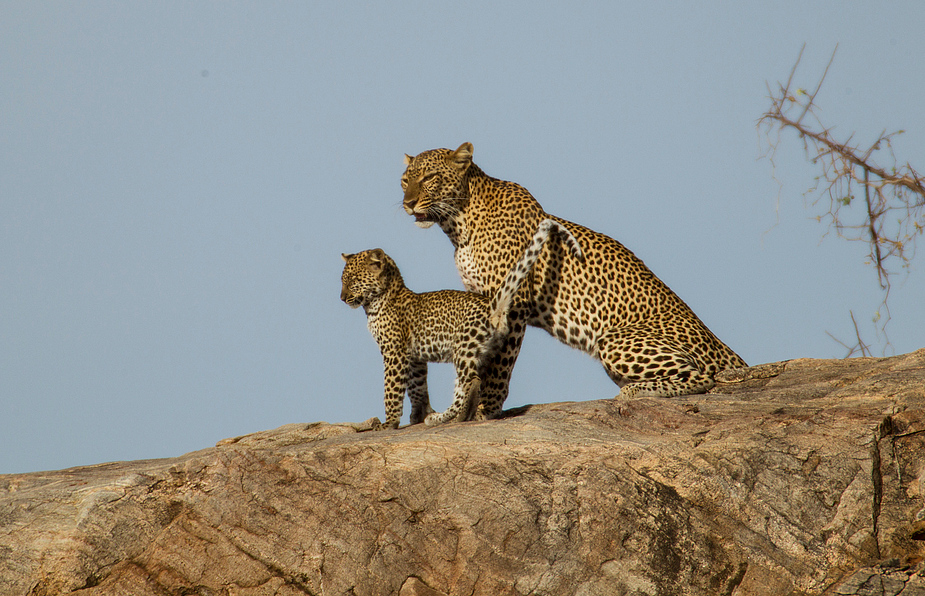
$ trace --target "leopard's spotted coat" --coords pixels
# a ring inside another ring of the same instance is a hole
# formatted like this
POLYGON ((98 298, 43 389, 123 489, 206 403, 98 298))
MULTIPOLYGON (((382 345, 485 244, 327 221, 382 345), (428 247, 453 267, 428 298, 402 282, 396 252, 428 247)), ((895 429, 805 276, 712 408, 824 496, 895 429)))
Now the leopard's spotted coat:
POLYGON ((401 417, 404 395, 407 391, 412 407, 411 424, 426 421, 428 425, 440 424, 454 419, 469 420, 476 416, 481 394, 481 370, 499 347, 499 340, 509 335, 508 316, 513 299, 551 234, 562 239, 563 243, 555 243, 546 250, 554 253, 567 252, 574 258, 581 259, 581 248, 570 232, 561 223, 548 219, 541 222, 519 261, 514 263, 491 298, 479 293, 446 290, 417 294, 407 288, 394 261, 379 248, 344 256, 341 299, 353 308, 362 306, 367 314, 369 328, 382 353, 384 365, 384 398, 386 414, 385 428, 397 428, 401 417), (431 410, 427 388, 427 362, 452 362, 457 370, 453 403, 442 414, 431 410))
POLYGON ((695 313, 634 254, 614 239, 579 225, 549 215, 523 186, 488 176, 472 162, 473 145, 465 143, 455 150, 437 149, 406 157, 406 169, 401 181, 404 192, 403 208, 424 228, 437 223, 453 243, 457 267, 467 290, 490 293, 496 290, 530 238, 529 230, 548 217, 562 224, 579 240, 585 257, 582 261, 559 251, 543 250, 519 294, 524 299, 511 313, 511 332, 482 379, 483 402, 490 417, 499 414, 507 394, 509 377, 523 338, 523 322, 545 329, 561 341, 599 359, 624 396, 676 396, 706 391, 714 385, 713 376, 720 370, 745 366, 745 362, 705 326, 695 313))

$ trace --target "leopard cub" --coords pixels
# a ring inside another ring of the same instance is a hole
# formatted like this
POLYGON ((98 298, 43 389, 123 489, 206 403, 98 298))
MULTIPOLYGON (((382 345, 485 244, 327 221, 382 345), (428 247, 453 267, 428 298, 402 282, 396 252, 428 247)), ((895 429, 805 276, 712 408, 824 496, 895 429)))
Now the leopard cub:
MULTIPOLYGON (((342 277, 341 299, 352 308, 363 307, 368 319, 368 326, 382 353, 384 365, 384 395, 386 418, 383 428, 398 428, 406 391, 412 404, 411 423, 441 424, 453 420, 465 421, 475 418, 480 399, 481 369, 496 351, 499 343, 508 333, 509 317, 512 301, 550 235, 557 235, 574 258, 583 258, 579 244, 564 225, 547 218, 540 225, 519 261, 511 269, 496 293, 490 297, 471 292, 445 290, 418 294, 407 288, 394 261, 379 248, 342 256, 345 265, 342 277), (452 362, 457 370, 453 403, 442 413, 434 412, 429 403, 427 387, 427 366, 428 362, 452 362)), ((550 250, 564 250, 561 246, 550 245, 550 250)))

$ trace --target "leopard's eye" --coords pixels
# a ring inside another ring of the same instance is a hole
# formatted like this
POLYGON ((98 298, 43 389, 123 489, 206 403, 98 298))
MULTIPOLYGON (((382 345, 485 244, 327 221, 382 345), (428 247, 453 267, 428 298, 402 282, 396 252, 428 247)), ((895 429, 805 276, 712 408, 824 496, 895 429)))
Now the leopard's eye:
POLYGON ((425 183, 434 179, 439 175, 435 172, 431 172, 426 174, 421 178, 420 183, 425 183))

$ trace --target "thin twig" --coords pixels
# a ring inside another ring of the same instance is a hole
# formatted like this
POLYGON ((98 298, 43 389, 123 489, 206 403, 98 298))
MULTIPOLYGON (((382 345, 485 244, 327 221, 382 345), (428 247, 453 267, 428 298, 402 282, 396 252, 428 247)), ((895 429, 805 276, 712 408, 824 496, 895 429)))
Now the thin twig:
MULTIPOLYGON (((823 188, 819 182, 807 194, 820 192, 829 199, 829 209, 817 220, 827 219, 829 227, 846 240, 867 242, 869 249, 869 258, 877 273, 878 282, 883 293, 880 311, 886 311, 886 318, 877 311, 878 334, 885 339, 884 351, 891 345, 885 329, 890 320, 888 303, 895 263, 907 269, 916 251, 916 241, 925 229, 925 179, 909 163, 897 167, 891 139, 905 131, 900 130, 887 134, 885 129, 864 152, 855 144, 853 132, 843 143, 834 139, 829 128, 823 126, 816 113, 816 101, 838 49, 837 44, 812 94, 798 89, 797 95, 805 95, 805 102, 800 101, 791 91, 805 48, 803 44, 785 85, 778 84, 778 94, 770 94, 771 108, 758 121, 758 128, 765 127, 768 144, 767 155, 776 169, 774 158, 784 128, 792 128, 800 135, 807 160, 823 169, 820 178, 828 184, 823 188), (853 200, 852 185, 862 185, 865 207, 862 223, 851 223, 845 219, 853 200), (875 154, 882 149, 886 149, 893 164, 885 168, 872 161, 875 154), (787 113, 795 107, 802 108, 795 120, 787 113), (899 211, 901 215, 895 222, 886 215, 899 211), (806 124, 806 116, 811 116, 814 123, 806 124), (771 138, 771 129, 776 129, 776 138, 771 138)), ((858 342, 853 348, 835 339, 849 350, 849 356, 859 351, 866 355, 870 354, 869 346, 862 341, 857 323, 852 312, 851 316, 858 342)), ((818 198, 811 202, 817 205, 818 198)))

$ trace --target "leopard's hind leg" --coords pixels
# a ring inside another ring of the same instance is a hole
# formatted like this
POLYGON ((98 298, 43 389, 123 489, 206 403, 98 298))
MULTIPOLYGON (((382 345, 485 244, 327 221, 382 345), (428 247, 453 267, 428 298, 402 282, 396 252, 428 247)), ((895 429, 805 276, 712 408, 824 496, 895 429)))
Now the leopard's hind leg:
POLYGON ((481 402, 481 380, 477 375, 470 380, 469 385, 466 390, 466 399, 464 407, 460 411, 456 419, 459 422, 470 421, 474 419, 479 406, 481 402))
POLYGON ((646 325, 615 328, 603 334, 597 343, 598 355, 607 373, 621 388, 620 397, 672 397, 706 392, 716 384, 711 375, 703 371, 688 347, 681 342, 664 336, 658 330, 646 325))
POLYGON ((411 425, 424 422, 426 416, 434 411, 430 405, 427 384, 427 362, 413 361, 409 368, 409 374, 407 384, 407 392, 412 408, 409 421, 411 425))

